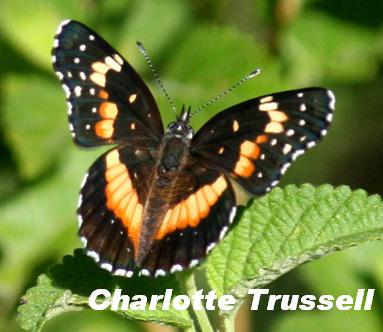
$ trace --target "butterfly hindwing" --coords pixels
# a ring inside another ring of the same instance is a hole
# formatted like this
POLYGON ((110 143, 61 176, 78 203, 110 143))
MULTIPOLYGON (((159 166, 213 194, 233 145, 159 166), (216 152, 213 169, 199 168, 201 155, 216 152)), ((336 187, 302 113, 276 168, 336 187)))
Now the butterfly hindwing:
POLYGON ((130 276, 136 269, 147 275, 161 275, 195 265, 206 255, 226 232, 235 214, 235 198, 230 182, 225 176, 216 171, 207 169, 191 162, 174 181, 170 180, 170 187, 160 185, 153 189, 151 186, 155 168, 155 158, 146 150, 134 150, 127 147, 111 149, 100 157, 90 168, 83 183, 78 210, 80 225, 79 233, 85 245, 88 255, 92 256, 101 266, 118 275, 130 276), (153 191, 153 196, 149 197, 149 191, 153 191))
MULTIPOLYGON (((174 272, 197 265, 219 241, 225 234, 235 215, 236 205, 234 193, 230 182, 226 176, 214 170, 207 169, 196 163, 191 162, 182 173, 173 185, 172 191, 177 194, 167 198, 163 204, 167 204, 166 212, 161 217, 150 252, 142 263, 142 267, 146 274, 157 275, 164 275, 168 272, 174 272)), ((167 197, 164 192, 161 197, 167 197)))
POLYGON ((216 115, 198 131, 192 141, 192 152, 203 163, 228 174, 251 193, 261 195, 277 184, 280 177, 286 170, 294 158, 314 145, 326 132, 332 118, 335 100, 331 91, 321 88, 306 88, 306 89, 287 91, 252 99, 231 107, 216 115))
POLYGON ((72 134, 76 143, 82 146, 95 146, 105 144, 125 143, 137 147, 153 147, 159 144, 163 135, 163 128, 158 108, 153 97, 148 88, 128 62, 99 35, 79 22, 73 21, 64 21, 60 26, 55 37, 54 47, 52 51, 52 60, 54 69, 61 81, 67 96, 69 121, 72 134))

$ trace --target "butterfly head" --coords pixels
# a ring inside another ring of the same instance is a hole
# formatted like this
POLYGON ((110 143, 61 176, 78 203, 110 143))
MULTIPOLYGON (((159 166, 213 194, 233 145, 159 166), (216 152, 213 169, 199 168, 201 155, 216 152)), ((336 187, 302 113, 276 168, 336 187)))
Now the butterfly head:
POLYGON ((189 139, 193 137, 194 133, 193 129, 189 123, 191 112, 191 107, 185 108, 184 104, 181 111, 181 115, 177 116, 177 120, 170 123, 169 124, 167 129, 167 133, 169 134, 173 134, 177 136, 183 136, 189 139))

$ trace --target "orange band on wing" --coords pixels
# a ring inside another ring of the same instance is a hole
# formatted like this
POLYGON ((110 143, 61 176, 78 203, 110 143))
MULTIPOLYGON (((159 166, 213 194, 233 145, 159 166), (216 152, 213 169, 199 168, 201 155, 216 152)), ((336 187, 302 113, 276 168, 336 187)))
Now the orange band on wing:
POLYGON ((143 206, 139 203, 137 193, 133 186, 127 167, 122 163, 120 162, 118 150, 113 150, 106 155, 106 169, 105 178, 107 182, 105 189, 106 203, 107 207, 120 219, 127 230, 128 234, 132 241, 136 252, 138 249, 143 217, 143 206))
POLYGON ((206 185, 202 187, 197 191, 179 203, 167 212, 156 235, 156 239, 159 240, 163 239, 166 235, 170 234, 177 230, 181 230, 190 227, 196 227, 203 219, 207 217, 212 206, 216 204, 222 194, 226 189, 228 185, 226 179, 222 176, 220 176, 211 184, 206 185))
POLYGON ((115 103, 107 102, 102 102, 98 110, 101 117, 110 119, 114 119, 117 117, 118 111, 117 105, 115 103))
POLYGON ((249 177, 253 174, 255 170, 255 166, 253 162, 248 158, 241 155, 240 156, 238 160, 235 165, 234 172, 236 175, 247 178, 248 177, 249 177))
POLYGON ((246 157, 253 159, 257 159, 260 154, 260 147, 255 143, 247 140, 243 142, 240 147, 240 154, 246 157))
POLYGON ((114 132, 114 120, 107 119, 105 120, 101 120, 95 124, 95 132, 97 136, 104 139, 108 139, 112 137, 114 132))

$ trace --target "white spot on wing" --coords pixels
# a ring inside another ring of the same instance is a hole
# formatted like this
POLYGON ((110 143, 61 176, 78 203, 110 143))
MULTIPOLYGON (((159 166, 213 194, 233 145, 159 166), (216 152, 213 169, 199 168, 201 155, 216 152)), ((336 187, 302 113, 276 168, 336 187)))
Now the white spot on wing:
POLYGON ((86 50, 86 45, 85 44, 81 44, 79 47, 79 50, 83 52, 84 51, 86 50))
POLYGON ((237 209, 236 206, 233 206, 230 212, 229 219, 229 223, 233 223, 231 222, 233 221, 236 214, 237 209))
POLYGON ((87 243, 87 239, 84 237, 80 237, 80 239, 82 242, 84 247, 86 247, 87 243))
POLYGON ((126 277, 130 278, 131 277, 133 276, 133 271, 126 271, 126 277))
POLYGON ((95 39, 94 35, 89 35, 89 40, 93 41, 95 39))
POLYGON ((61 80, 65 77, 64 76, 60 71, 57 71, 56 74, 60 81, 61 80))
POLYGON ((82 91, 82 87, 81 86, 77 86, 74 88, 74 92, 77 97, 81 96, 82 91))
POLYGON ((86 182, 89 175, 89 173, 86 173, 82 180, 80 187, 82 189, 84 186, 86 182))
POLYGON ((99 255, 94 251, 87 251, 86 255, 87 254, 90 258, 91 257, 97 262, 100 260, 99 255))
POLYGON ((103 263, 99 266, 102 268, 110 272, 111 272, 113 268, 111 264, 107 263, 103 263))
POLYGON ((69 87, 67 85, 63 84, 62 86, 65 92, 67 98, 69 98, 71 94, 69 87))
POLYGON ((84 72, 81 71, 79 74, 80 78, 85 81, 86 80, 86 76, 84 72))
POLYGON ((80 228, 83 222, 82 216, 79 214, 77 215, 78 219, 78 227, 80 228))
POLYGON ((286 134, 287 136, 291 136, 294 135, 294 130, 292 129, 288 129, 290 130, 287 130, 286 134))
POLYGON ((183 270, 182 266, 178 264, 176 264, 172 266, 170 270, 171 273, 178 272, 183 270))
POLYGON ((307 109, 305 104, 301 104, 300 107, 300 111, 304 112, 304 111, 308 110, 307 109))
POLYGON ((155 271, 155 275, 154 276, 156 277, 161 276, 165 276, 166 274, 166 272, 164 270, 160 269, 159 269, 155 271))
POLYGON ((75 59, 74 57, 74 63, 78 64, 79 62, 80 64, 80 60, 77 56, 75 59))
POLYGON ((65 20, 64 20, 60 23, 56 32, 56 34, 60 34, 62 31, 63 27, 69 23, 70 21, 71 20, 67 19, 65 20))
POLYGON ((72 114, 72 105, 68 100, 67 102, 67 114, 70 115, 72 114))
POLYGON ((287 154, 291 151, 292 147, 291 145, 286 143, 284 146, 283 151, 284 154, 287 154))
POLYGON ((271 102, 273 100, 273 96, 268 96, 264 97, 260 99, 260 103, 264 103, 271 102))
POLYGON ((330 99, 329 105, 330 109, 335 110, 335 97, 334 93, 330 90, 327 90, 327 94, 330 99))
POLYGON ((127 272, 123 269, 118 269, 112 273, 115 275, 118 276, 124 276, 126 273, 127 272))
POLYGON ((191 260, 191 261, 189 265, 189 268, 192 268, 198 265, 199 261, 198 259, 195 259, 191 260))
POLYGON ((207 254, 216 246, 216 242, 212 242, 214 243, 209 244, 207 248, 206 249, 206 254, 207 254))
POLYGON ((221 240, 223 239, 228 229, 228 227, 226 226, 224 227, 223 227, 220 233, 219 238, 221 240))

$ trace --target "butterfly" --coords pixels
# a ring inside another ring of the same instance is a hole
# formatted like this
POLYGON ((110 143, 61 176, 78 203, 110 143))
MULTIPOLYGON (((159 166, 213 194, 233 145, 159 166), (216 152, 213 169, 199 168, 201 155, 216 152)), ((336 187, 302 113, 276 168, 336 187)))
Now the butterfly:
POLYGON ((79 233, 86 251, 100 266, 116 275, 130 277, 137 271, 142 275, 160 276, 196 266, 225 235, 236 213, 236 198, 232 183, 236 182, 252 195, 263 195, 274 187, 295 158, 314 145, 327 132, 335 105, 334 95, 330 90, 314 87, 276 93, 251 99, 228 108, 214 116, 195 133, 190 125, 191 109, 183 107, 176 119, 164 130, 158 107, 149 89, 129 63, 97 33, 79 22, 68 20, 61 22, 55 37, 52 53, 53 67, 62 84, 67 97, 69 127, 75 143, 83 147, 114 145, 111 149, 99 157, 89 169, 82 183, 78 207, 79 233))

